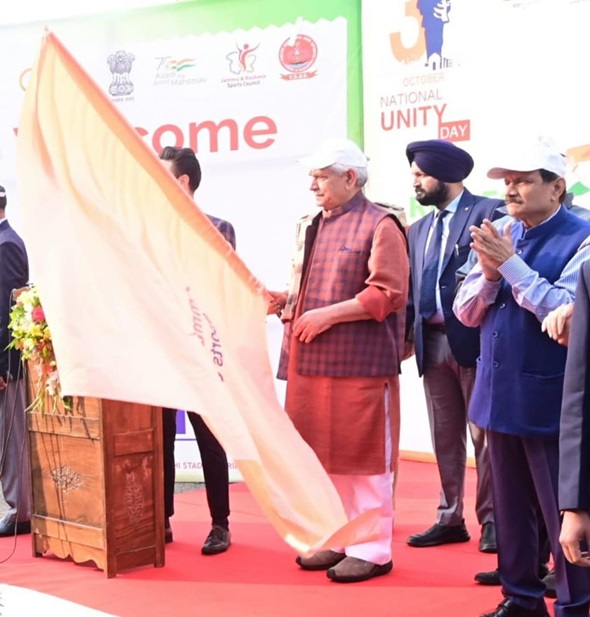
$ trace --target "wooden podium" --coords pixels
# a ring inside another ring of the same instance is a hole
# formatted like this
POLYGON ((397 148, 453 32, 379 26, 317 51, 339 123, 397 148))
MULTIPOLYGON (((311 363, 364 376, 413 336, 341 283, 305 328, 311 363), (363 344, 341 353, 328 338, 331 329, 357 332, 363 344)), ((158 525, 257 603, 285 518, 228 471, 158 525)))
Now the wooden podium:
MULTIPOLYGON (((110 578, 125 569, 152 564, 159 568, 165 565, 162 442, 162 408, 99 399, 74 397, 71 412, 58 407, 57 413, 27 412, 32 484, 31 523, 33 555, 38 557, 49 551, 62 558, 70 557, 79 563, 91 560, 110 578)), ((32 384, 29 380, 29 394, 34 395, 32 384)))

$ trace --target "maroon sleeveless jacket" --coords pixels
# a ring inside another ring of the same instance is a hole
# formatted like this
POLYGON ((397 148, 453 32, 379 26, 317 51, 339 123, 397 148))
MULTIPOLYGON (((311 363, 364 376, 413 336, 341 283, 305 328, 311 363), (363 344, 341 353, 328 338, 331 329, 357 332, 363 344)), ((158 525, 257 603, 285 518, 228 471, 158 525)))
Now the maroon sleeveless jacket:
MULTIPOLYGON (((298 299, 298 314, 353 298, 367 286, 365 282, 369 275, 368 264, 375 230, 380 221, 391 214, 370 202, 360 192, 332 216, 324 217, 319 231, 320 213, 307 230, 302 280, 308 277, 304 297, 298 299), (313 248, 313 259, 309 259, 313 248)), ((399 374, 401 355, 403 351, 403 335, 405 310, 398 313, 392 313, 382 323, 372 319, 337 324, 319 335, 310 343, 300 345, 297 374, 342 377, 389 377, 399 374)), ((291 327, 289 322, 286 326, 278 374, 278 378, 286 378, 291 327)))

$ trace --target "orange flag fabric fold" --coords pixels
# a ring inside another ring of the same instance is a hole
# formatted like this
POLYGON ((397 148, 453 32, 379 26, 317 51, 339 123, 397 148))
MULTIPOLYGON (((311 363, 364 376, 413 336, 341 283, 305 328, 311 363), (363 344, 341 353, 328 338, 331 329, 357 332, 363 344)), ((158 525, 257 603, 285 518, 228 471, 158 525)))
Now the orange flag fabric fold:
POLYGON ((263 288, 226 241, 200 211, 127 121, 52 33, 46 33, 25 96, 18 133, 17 156, 19 195, 31 265, 52 334, 64 394, 103 398, 198 411, 233 458, 259 505, 283 538, 300 554, 308 554, 324 546, 345 546, 377 536, 379 523, 377 510, 349 523, 335 488, 313 452, 301 438, 278 402, 267 350, 263 288))

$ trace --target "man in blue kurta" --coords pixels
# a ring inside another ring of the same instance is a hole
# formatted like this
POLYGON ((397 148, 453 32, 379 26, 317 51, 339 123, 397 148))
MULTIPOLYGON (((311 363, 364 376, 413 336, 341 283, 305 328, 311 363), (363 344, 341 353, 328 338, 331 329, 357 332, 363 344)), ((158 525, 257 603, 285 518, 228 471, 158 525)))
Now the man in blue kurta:
POLYGON ((560 518, 557 497, 559 424, 566 350, 542 332, 541 323, 550 311, 573 299, 581 263, 590 258, 590 223, 570 213, 562 204, 566 194, 564 158, 551 142, 540 140, 526 149, 511 148, 505 163, 490 170, 487 177, 504 180, 506 187, 506 207, 513 220, 499 231, 487 220, 479 227, 472 227, 472 247, 478 252, 478 263, 466 278, 455 300, 454 312, 466 326, 481 326, 481 350, 470 408, 470 420, 486 430, 491 467, 500 577, 505 599, 496 609, 481 617, 549 617, 543 596, 544 586, 538 575, 538 556, 537 511, 541 510, 547 529, 555 562, 557 595, 555 617, 587 617, 590 605, 590 572, 567 564, 558 541, 560 518))

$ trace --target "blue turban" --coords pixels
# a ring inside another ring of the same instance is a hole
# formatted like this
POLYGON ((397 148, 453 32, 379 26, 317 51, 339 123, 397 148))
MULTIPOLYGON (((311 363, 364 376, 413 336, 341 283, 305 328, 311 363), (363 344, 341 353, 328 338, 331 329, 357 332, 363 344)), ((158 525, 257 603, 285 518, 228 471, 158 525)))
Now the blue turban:
POLYGON ((406 155, 410 164, 414 162, 426 174, 442 182, 460 182, 466 178, 473 169, 474 161, 468 153, 450 142, 442 140, 426 140, 409 143, 406 149, 406 155))

